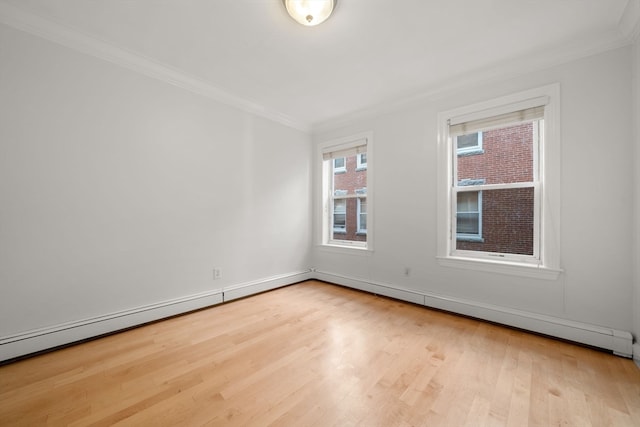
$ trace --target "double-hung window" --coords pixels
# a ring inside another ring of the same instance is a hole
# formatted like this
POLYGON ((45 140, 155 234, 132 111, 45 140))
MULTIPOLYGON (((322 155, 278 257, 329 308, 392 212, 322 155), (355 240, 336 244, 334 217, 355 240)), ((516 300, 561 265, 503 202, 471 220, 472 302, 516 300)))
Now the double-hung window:
POLYGON ((371 234, 369 229, 371 222, 369 173, 370 175, 370 156, 371 136, 358 136, 325 143, 319 145, 320 151, 322 178, 321 183, 322 206, 321 225, 321 244, 326 246, 347 247, 363 249, 371 249, 371 234))
POLYGON ((558 119, 559 87, 554 85, 439 114, 440 116, 439 166, 438 257, 443 265, 494 271, 499 270, 523 275, 556 277, 559 270, 559 144, 558 119))

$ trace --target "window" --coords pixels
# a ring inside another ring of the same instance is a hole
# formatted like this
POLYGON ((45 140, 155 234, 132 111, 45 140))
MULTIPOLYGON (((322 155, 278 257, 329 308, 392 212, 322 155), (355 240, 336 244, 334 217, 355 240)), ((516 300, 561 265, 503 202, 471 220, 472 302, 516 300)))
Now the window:
POLYGON ((457 240, 482 241, 482 214, 481 210, 482 206, 482 200, 481 196, 482 192, 478 191, 470 191, 466 192, 458 192, 457 197, 456 224, 456 236, 457 240))
POLYGON ((459 155, 483 154, 482 143, 483 136, 482 132, 475 132, 470 134, 460 135, 456 138, 457 144, 456 143, 457 151, 458 156, 459 155))
POLYGON ((371 249, 371 234, 369 229, 371 222, 370 199, 371 201, 370 187, 368 185, 370 170, 367 163, 370 159, 370 136, 364 136, 329 142, 319 145, 321 162, 322 179, 321 183, 322 205, 322 211, 320 228, 321 244, 332 247, 344 247, 362 249, 371 249))
POLYGON ((367 230, 367 205, 366 198, 357 198, 357 232, 361 234, 366 234, 367 230))
POLYGON ((553 85, 439 114, 440 131, 438 177, 438 196, 440 200, 438 214, 438 260, 442 265, 557 279, 559 272, 559 143, 558 120, 559 86, 553 85))
POLYGON ((361 153, 356 156, 356 161, 357 161, 356 165, 356 169, 359 170, 366 169, 367 167, 367 154, 365 153, 361 153))
POLYGON ((333 229, 334 233, 345 233, 346 229, 346 199, 334 199, 333 212, 333 229))

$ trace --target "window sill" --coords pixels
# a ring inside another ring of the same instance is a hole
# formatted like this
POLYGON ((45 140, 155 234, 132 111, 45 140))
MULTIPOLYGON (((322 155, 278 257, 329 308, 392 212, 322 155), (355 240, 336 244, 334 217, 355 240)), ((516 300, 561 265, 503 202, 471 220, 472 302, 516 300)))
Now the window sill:
POLYGON ((484 238, 476 236, 457 236, 456 240, 462 242, 477 242, 482 243, 484 242, 484 238))
POLYGON ((484 149, 480 148, 475 148, 477 149, 470 149, 465 151, 461 150, 457 151, 457 156, 460 157, 485 154, 484 153, 484 149))
POLYGON ((327 252, 347 254, 358 255, 364 256, 373 254, 373 250, 370 248, 362 246, 350 245, 346 244, 330 243, 318 245, 318 249, 327 252))
POLYGON ((442 266, 470 270, 510 275, 548 280, 557 280, 563 270, 520 263, 487 260, 483 260, 455 257, 437 257, 438 263, 442 266))

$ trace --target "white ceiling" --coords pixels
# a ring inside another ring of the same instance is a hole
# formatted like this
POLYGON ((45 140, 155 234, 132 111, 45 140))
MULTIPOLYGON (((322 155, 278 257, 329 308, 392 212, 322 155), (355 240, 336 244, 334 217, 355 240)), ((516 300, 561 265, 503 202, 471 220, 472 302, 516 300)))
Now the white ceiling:
POLYGON ((628 43, 637 26, 638 0, 339 0, 332 17, 318 27, 303 27, 288 17, 281 0, 0 0, 16 9, 164 65, 184 76, 197 79, 216 91, 271 112, 300 128, 312 129, 344 116, 434 91, 477 76, 488 76, 519 63, 531 67, 540 67, 563 58, 580 56, 628 43))

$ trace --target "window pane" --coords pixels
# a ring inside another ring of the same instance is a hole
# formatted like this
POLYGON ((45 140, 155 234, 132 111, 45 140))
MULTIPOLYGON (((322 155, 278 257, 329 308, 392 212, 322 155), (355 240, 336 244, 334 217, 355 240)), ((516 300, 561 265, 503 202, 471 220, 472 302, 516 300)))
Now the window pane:
POLYGON ((346 228, 346 200, 342 199, 338 199, 334 201, 333 226, 334 232, 344 232, 346 228))
POLYGON ((458 192, 457 197, 456 233, 458 235, 462 234, 480 237, 480 221, 479 198, 479 192, 458 192))
POLYGON ((479 213, 459 213, 457 216, 457 234, 474 234, 479 235, 479 213))
POLYGON ((478 133, 473 133, 473 134, 457 136, 457 148, 458 150, 467 148, 471 148, 478 147, 478 133))
MULTIPOLYGON (((481 219, 482 241, 456 241, 456 249, 497 253, 506 253, 524 255, 534 255, 534 191, 533 187, 524 188, 493 190, 483 190, 480 209, 482 213, 481 219)), ((474 213, 458 213, 457 233, 471 233, 473 229, 474 213)), ((465 192, 457 195, 478 194, 477 192, 465 192)))
POLYGON ((358 231, 361 232, 366 232, 367 228, 367 204, 366 199, 362 198, 359 199, 359 210, 358 214, 359 216, 358 231))
MULTIPOLYGON (((460 185, 496 184, 526 182, 534 182, 534 140, 537 136, 537 122, 527 122, 482 132, 482 154, 476 155, 457 155, 457 173, 456 182, 460 185)), ((464 138, 462 144, 471 144, 465 138, 472 135, 458 137, 458 148, 461 148, 460 138, 464 138)))

